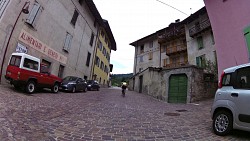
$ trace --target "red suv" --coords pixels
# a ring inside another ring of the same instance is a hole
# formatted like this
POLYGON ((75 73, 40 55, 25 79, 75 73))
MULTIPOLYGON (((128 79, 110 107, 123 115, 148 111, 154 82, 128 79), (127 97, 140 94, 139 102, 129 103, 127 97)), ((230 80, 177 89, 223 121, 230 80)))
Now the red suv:
POLYGON ((34 93, 37 87, 38 88, 50 88, 52 92, 57 93, 59 89, 59 86, 62 80, 62 79, 54 75, 50 74, 46 66, 41 64, 40 59, 37 58, 24 53, 12 53, 12 55, 10 59, 9 64, 7 68, 5 78, 10 81, 10 84, 14 85, 15 89, 16 88, 24 87, 26 92, 29 93, 34 93))

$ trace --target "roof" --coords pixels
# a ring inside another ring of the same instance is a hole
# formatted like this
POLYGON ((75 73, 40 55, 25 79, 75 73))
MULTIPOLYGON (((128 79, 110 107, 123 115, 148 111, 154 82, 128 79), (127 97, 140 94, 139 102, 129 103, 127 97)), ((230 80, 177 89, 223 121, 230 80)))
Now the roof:
POLYGON ((110 40, 111 44, 111 49, 115 51, 117 50, 116 46, 116 42, 112 33, 111 29, 107 20, 102 19, 101 15, 100 14, 93 1, 94 0, 85 0, 86 3, 89 8, 91 13, 93 14, 100 26, 104 27, 105 30, 110 40))
POLYGON ((182 21, 184 23, 189 23, 199 18, 199 16, 207 13, 206 7, 205 6, 203 7, 194 13, 192 14, 182 21))
POLYGON ((225 73, 229 73, 233 72, 238 69, 240 68, 249 67, 250 65, 250 63, 246 63, 248 64, 244 64, 232 67, 228 68, 224 70, 225 73))
POLYGON ((117 47, 116 49, 116 42, 112 33, 111 29, 107 20, 103 19, 104 26, 103 26, 110 40, 111 44, 111 49, 115 51, 116 51, 117 47))
POLYGON ((156 32, 152 34, 151 34, 140 39, 129 44, 130 45, 134 46, 134 47, 138 46, 136 45, 139 44, 149 40, 156 39, 157 39, 158 35, 157 37, 157 32, 156 32))

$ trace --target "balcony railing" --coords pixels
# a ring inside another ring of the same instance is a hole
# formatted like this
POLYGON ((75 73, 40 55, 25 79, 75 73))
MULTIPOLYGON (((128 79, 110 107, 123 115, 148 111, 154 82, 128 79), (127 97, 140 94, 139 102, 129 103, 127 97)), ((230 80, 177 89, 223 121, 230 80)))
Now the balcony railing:
POLYGON ((169 55, 178 53, 183 52, 187 50, 187 46, 183 44, 181 45, 180 45, 172 47, 168 47, 166 50, 166 55, 169 55))
POLYGON ((181 35, 185 35, 185 28, 183 27, 178 27, 180 28, 175 28, 171 30, 170 30, 163 34, 158 37, 159 41, 162 42, 174 39, 180 36, 181 35))
POLYGON ((201 32, 201 31, 205 31, 203 30, 210 28, 208 27, 212 27, 211 26, 209 19, 204 20, 202 23, 201 23, 197 25, 196 25, 189 29, 189 33, 191 37, 192 37, 201 32))
POLYGON ((187 60, 185 61, 179 62, 167 64, 164 65, 165 68, 175 68, 188 65, 188 61, 187 60))

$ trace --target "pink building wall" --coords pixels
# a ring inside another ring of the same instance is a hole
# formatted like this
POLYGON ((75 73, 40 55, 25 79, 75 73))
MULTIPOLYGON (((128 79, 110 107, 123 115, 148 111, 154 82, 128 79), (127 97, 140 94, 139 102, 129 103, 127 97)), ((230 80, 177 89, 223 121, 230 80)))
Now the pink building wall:
POLYGON ((237 65, 243 64, 249 62, 249 57, 246 40, 244 34, 244 29, 250 25, 250 0, 204 0, 205 4, 210 20, 215 40, 215 46, 217 54, 218 68, 218 73, 219 77, 224 69, 230 67, 237 65))

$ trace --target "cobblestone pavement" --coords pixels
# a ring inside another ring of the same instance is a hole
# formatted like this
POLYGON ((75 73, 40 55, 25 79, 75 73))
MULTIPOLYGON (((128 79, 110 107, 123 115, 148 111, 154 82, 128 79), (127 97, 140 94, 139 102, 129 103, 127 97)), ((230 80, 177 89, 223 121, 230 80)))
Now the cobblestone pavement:
POLYGON ((121 89, 104 88, 99 91, 89 91, 86 93, 81 92, 77 93, 65 93, 61 92, 57 94, 52 94, 46 91, 37 93, 32 95, 27 95, 19 91, 14 90, 14 88, 8 85, 0 85, 0 141, 64 141, 73 140, 77 141, 92 140, 96 141, 100 140, 117 141, 178 141, 182 140, 191 141, 210 141, 229 140, 233 141, 240 140, 250 140, 249 132, 238 131, 234 131, 231 135, 224 137, 217 136, 212 133, 210 113, 209 113, 212 102, 212 100, 203 101, 196 104, 169 104, 155 99, 149 96, 130 91, 127 91, 125 99, 121 95, 121 89))

